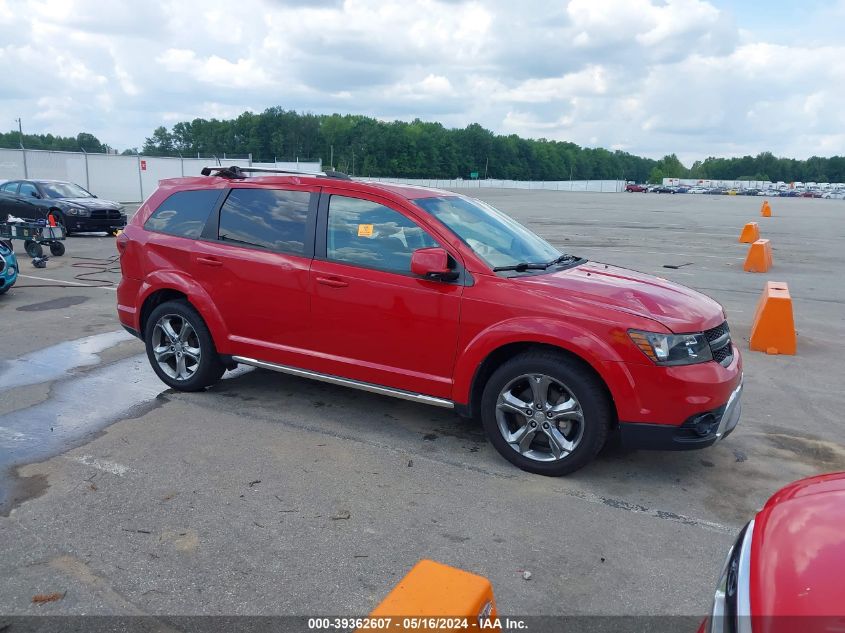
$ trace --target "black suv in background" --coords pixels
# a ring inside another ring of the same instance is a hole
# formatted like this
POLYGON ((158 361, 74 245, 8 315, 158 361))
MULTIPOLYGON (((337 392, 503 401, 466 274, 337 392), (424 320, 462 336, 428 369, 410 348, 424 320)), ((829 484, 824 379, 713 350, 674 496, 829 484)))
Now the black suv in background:
POLYGON ((52 211, 54 216, 63 224, 68 235, 74 232, 101 231, 112 233, 126 226, 126 217, 123 207, 118 203, 100 199, 80 186, 70 182, 51 180, 14 180, 0 184, 0 222, 4 222, 9 214, 27 220, 46 219, 48 212, 52 211))

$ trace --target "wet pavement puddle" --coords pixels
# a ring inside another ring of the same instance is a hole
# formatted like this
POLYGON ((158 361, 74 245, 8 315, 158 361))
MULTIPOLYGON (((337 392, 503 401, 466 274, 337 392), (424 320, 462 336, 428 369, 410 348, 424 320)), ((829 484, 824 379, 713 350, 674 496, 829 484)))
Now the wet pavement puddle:
POLYGON ((114 332, 59 344, 3 363, 0 373, 0 400, 17 387, 54 381, 47 400, 29 407, 0 415, 0 514, 7 513, 14 504, 38 491, 15 475, 16 466, 43 460, 84 443, 115 421, 141 415, 164 402, 159 397, 167 388, 152 371, 144 353, 74 375, 67 373, 71 370, 100 363, 98 353, 133 337, 123 332, 114 332))

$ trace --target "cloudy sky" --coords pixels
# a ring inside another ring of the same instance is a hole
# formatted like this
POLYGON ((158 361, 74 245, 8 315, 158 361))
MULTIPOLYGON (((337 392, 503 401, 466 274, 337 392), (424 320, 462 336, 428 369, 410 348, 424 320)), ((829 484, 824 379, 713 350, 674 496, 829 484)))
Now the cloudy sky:
POLYGON ((475 121, 497 132, 564 140, 656 157, 675 151, 687 164, 710 155, 738 155, 768 150, 791 157, 845 154, 845 1, 609 0, 467 0, 144 0, 0 0, 0 129, 12 129, 19 115, 26 131, 72 135, 86 130, 116 148, 139 147, 156 126, 195 118, 228 117, 273 106, 319 113, 360 113, 387 120, 420 118, 459 128, 475 121))

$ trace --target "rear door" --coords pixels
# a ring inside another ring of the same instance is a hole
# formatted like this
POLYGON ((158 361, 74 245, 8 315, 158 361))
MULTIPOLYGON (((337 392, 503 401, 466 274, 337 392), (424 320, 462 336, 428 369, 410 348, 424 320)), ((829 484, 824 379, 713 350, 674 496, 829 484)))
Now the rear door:
POLYGON ((203 238, 194 245, 192 268, 193 276, 213 299, 227 326, 232 354, 282 364, 305 365, 307 360, 306 347, 310 332, 308 284, 309 269, 313 253, 313 226, 316 216, 319 187, 287 185, 272 188, 245 185, 229 189, 224 201, 207 225, 203 238))
MULTIPOLYGON (((451 398, 452 373, 455 359, 461 299, 466 273, 453 282, 436 281, 417 277, 410 270, 411 253, 418 248, 443 246, 409 214, 385 200, 327 194, 324 189, 316 237, 317 251, 311 271, 313 345, 320 371, 361 381, 444 398, 451 398)), ((453 253, 456 265, 461 267, 457 255, 453 253)))
POLYGON ((17 194, 18 189, 20 185, 20 181, 12 181, 0 185, 0 222, 5 222, 9 215, 28 220, 34 220, 34 210, 31 204, 21 199, 17 194))

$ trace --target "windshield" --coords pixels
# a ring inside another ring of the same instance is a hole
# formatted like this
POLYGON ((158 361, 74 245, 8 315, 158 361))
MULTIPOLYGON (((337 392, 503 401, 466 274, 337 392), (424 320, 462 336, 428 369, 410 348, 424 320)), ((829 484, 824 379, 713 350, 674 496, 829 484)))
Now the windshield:
POLYGON ((450 229, 492 268, 512 266, 522 263, 537 264, 548 263, 561 256, 560 252, 544 240, 503 213, 481 201, 456 196, 422 198, 414 200, 417 205, 435 217, 450 229))
POLYGON ((40 183, 41 188, 49 198, 89 198, 93 195, 74 183, 49 182, 47 183, 40 183))

